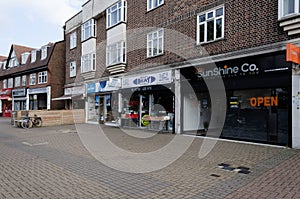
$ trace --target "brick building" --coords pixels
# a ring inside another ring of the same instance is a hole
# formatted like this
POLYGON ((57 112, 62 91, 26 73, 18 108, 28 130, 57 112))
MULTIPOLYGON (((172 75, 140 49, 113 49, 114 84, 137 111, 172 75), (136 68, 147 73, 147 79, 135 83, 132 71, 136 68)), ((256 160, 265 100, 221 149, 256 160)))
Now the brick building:
POLYGON ((2 65, 0 75, 0 88, 5 94, 9 92, 9 95, 3 96, 2 98, 2 113, 7 112, 3 116, 11 117, 10 116, 11 111, 18 110, 41 110, 43 109, 52 110, 65 108, 63 102, 57 101, 52 101, 51 99, 62 95, 65 81, 65 73, 64 69, 65 61, 65 41, 60 41, 62 42, 50 43, 37 49, 13 44, 10 49, 8 57, 2 65))
MULTIPOLYGON (((208 135, 226 138, 300 147, 300 128, 295 119, 300 114, 298 65, 286 60, 286 45, 291 43, 299 46, 299 1, 286 1, 222 0, 207 1, 187 0, 172 1, 168 0, 122 0, 96 1, 90 0, 85 3, 79 13, 66 22, 65 28, 66 48, 66 87, 83 87, 87 122, 112 124, 118 121, 118 125, 158 130, 162 120, 166 119, 168 128, 178 133, 198 132, 209 127, 208 135)), ((70 99, 71 91, 62 97, 70 99)))

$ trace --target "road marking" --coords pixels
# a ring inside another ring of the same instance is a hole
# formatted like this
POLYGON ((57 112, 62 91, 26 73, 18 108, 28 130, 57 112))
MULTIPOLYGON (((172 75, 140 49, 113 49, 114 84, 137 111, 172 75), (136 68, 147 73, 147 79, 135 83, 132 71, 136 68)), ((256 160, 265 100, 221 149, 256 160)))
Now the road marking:
POLYGON ((22 142, 22 144, 30 146, 37 146, 50 144, 48 142, 36 143, 32 144, 27 142, 22 142))

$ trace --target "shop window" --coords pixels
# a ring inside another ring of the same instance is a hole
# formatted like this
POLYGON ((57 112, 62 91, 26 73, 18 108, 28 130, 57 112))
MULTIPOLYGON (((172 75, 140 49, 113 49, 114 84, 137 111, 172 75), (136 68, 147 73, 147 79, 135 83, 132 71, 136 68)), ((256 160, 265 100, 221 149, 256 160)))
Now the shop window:
POLYGON ((279 0, 278 15, 279 19, 284 17, 291 16, 295 14, 299 14, 300 10, 300 4, 299 0, 279 0))
POLYGON ((70 77, 75 77, 76 75, 76 61, 74 61, 70 63, 70 77))
POLYGON ((162 29, 155 31, 148 34, 147 37, 147 57, 152 57, 157 56, 163 54, 164 50, 163 48, 164 44, 164 30, 162 29))
POLYGON ((13 83, 14 79, 13 78, 9 78, 8 81, 8 88, 13 88, 13 83))
POLYGON ((26 83, 27 79, 26 75, 23 75, 22 78, 22 86, 26 86, 26 83))
POLYGON ((96 23, 94 19, 90 19, 81 26, 81 30, 82 32, 81 37, 81 41, 84 41, 92 37, 95 37, 96 35, 96 23))
POLYGON ((93 71, 97 70, 96 69, 96 56, 93 52, 93 54, 87 54, 82 56, 81 61, 81 72, 83 73, 93 71))
POLYGON ((17 77, 15 77, 15 87, 19 87, 21 82, 21 77, 19 76, 17 77))
POLYGON ((3 88, 6 89, 7 87, 7 80, 5 78, 3 81, 3 88))
POLYGON ((34 73, 35 74, 30 74, 29 86, 30 85, 35 85, 36 83, 36 74, 34 73))
POLYGON ((164 0, 147 0, 147 11, 149 11, 158 7, 164 4, 164 0))
POLYGON ((224 36, 224 6, 211 10, 207 12, 201 13, 197 15, 197 42, 198 44, 212 41, 223 38, 224 36))
POLYGON ((106 65, 109 66, 117 64, 124 63, 126 62, 126 52, 125 41, 121 41, 116 43, 115 43, 111 45, 107 46, 107 52, 106 61, 106 65))
POLYGON ((70 49, 72 49, 76 47, 77 45, 77 32, 73 32, 70 36, 70 49))
POLYGON ((38 75, 38 84, 42 84, 47 83, 47 71, 42 71, 44 72, 39 72, 38 75))
POLYGON ((107 28, 108 28, 112 27, 121 22, 125 22, 126 20, 126 1, 120 1, 115 4, 107 9, 107 28))
POLYGON ((31 63, 35 62, 36 60, 36 50, 32 50, 34 51, 31 51, 31 63))

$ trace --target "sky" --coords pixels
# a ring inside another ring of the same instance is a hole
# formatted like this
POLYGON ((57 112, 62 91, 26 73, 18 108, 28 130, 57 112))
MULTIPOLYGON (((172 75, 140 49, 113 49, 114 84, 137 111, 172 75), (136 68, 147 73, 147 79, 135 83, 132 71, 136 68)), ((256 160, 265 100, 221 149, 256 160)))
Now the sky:
POLYGON ((12 44, 16 44, 34 48, 38 48, 51 42, 55 42, 63 40, 63 27, 65 22, 81 10, 81 7, 86 0, 0 0, 0 23, 1 21, 0 30, 0 55, 7 57, 12 44))

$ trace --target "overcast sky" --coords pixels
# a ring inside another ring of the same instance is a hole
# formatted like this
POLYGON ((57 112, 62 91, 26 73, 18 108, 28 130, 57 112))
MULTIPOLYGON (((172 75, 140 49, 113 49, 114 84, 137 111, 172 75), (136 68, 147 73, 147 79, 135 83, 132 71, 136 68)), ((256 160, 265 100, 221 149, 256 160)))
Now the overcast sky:
POLYGON ((63 26, 67 20, 81 10, 81 7, 86 0, 0 0, 0 19, 1 23, 0 32, 0 55, 4 56, 8 56, 9 50, 12 44, 17 44, 35 48, 39 48, 44 45, 50 42, 54 42, 63 40, 63 26))

